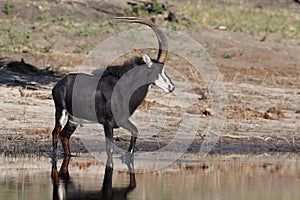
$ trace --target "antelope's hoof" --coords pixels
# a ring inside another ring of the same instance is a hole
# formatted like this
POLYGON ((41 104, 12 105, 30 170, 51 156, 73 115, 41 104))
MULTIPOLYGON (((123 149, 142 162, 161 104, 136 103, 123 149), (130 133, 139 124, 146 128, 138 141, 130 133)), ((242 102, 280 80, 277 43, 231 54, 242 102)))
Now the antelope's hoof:
POLYGON ((50 156, 52 157, 56 157, 59 153, 59 151, 53 147, 51 147, 50 150, 50 156))

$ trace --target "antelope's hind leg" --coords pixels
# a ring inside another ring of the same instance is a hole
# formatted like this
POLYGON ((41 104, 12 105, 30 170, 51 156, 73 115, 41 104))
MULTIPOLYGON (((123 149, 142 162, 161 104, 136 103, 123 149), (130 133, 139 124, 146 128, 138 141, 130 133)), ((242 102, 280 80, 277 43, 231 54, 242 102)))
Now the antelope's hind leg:
POLYGON ((70 118, 69 118, 66 124, 61 132, 60 136, 64 152, 64 153, 66 156, 70 156, 69 140, 71 136, 74 132, 78 126, 79 125, 70 121, 70 118))
POLYGON ((55 124, 54 128, 52 132, 52 151, 56 153, 58 140, 59 139, 62 127, 64 122, 66 118, 66 112, 65 110, 58 107, 56 107, 55 116, 55 124))

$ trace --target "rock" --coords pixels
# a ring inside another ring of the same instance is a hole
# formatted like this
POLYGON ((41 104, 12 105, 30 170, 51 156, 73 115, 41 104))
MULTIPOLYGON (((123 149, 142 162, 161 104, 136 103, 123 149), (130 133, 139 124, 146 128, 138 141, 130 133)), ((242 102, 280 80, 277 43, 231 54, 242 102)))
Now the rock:
POLYGON ((204 115, 205 114, 207 116, 213 116, 214 114, 213 110, 210 108, 206 108, 205 111, 204 115))
POLYGON ((178 18, 174 11, 169 10, 168 14, 167 19, 169 22, 174 22, 178 23, 178 18))
POLYGON ((219 26, 218 29, 221 30, 227 30, 227 27, 225 26, 219 26))
POLYGON ((26 95, 26 94, 23 88, 20 88, 18 89, 21 96, 21 97, 25 97, 26 95))
POLYGON ((226 110, 226 115, 227 119, 243 119, 248 120, 254 118, 258 118, 263 117, 263 113, 249 108, 245 108, 232 105, 228 106, 227 106, 225 110, 226 110))
POLYGON ((31 50, 27 47, 25 45, 22 49, 22 53, 29 53, 30 51, 31 50))
POLYGON ((269 108, 264 114, 263 117, 265 119, 278 120, 284 118, 285 116, 281 109, 278 107, 273 107, 269 108))
POLYGON ((210 110, 201 105, 196 104, 192 104, 194 105, 189 106, 186 110, 187 113, 192 114, 198 115, 211 116, 211 112, 209 111, 210 110))
POLYGON ((194 104, 190 106, 186 109, 186 110, 187 113, 192 114, 196 114, 194 115, 199 114, 200 114, 200 112, 199 105, 195 104, 194 104))

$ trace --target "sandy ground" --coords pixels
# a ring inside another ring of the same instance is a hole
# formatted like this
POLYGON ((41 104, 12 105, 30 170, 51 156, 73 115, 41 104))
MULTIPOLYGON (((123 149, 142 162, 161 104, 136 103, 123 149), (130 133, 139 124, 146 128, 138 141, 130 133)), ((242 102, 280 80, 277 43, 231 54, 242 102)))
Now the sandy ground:
MULTIPOLYGON (((190 137, 194 137, 187 151, 199 152, 202 143, 208 135, 207 131, 211 122, 215 119, 221 117, 225 119, 223 127, 219 131, 220 137, 212 152, 244 152, 294 151, 298 152, 300 148, 300 99, 300 46, 296 44, 284 44, 271 41, 260 42, 261 38, 243 33, 212 29, 201 28, 201 34, 194 34, 190 36, 204 46, 209 42, 214 49, 211 55, 219 70, 225 89, 226 99, 219 110, 214 110, 211 103, 213 95, 209 93, 205 84, 205 74, 198 75, 192 82, 192 89, 188 91, 180 76, 184 77, 189 80, 189 74, 182 66, 186 65, 186 61, 181 58, 171 54, 167 66, 175 66, 176 73, 171 70, 170 76, 177 87, 176 93, 166 96, 160 91, 153 87, 145 102, 134 115, 132 119, 140 130, 142 134, 137 143, 137 151, 153 151, 168 145, 177 135, 190 137), (196 95, 198 101, 194 106, 186 103, 192 95, 196 95), (182 117, 192 120, 180 128, 182 117), (224 58, 221 52, 229 52, 234 56, 231 58, 224 58), (194 120, 198 121, 199 125, 193 124, 194 120), (179 94, 186 97, 178 99, 179 94), (191 126, 194 133, 189 132, 191 126)), ((72 54, 70 45, 75 42, 75 38, 63 38, 53 52, 48 54, 35 54, 21 53, 9 54, 0 60, 2 64, 10 63, 15 60, 20 61, 23 57, 25 62, 37 67, 40 70, 34 71, 25 63, 15 63, 1 69, 0 74, 0 121, 0 153, 8 154, 23 153, 40 153, 49 151, 51 144, 51 133, 54 123, 54 106, 51 95, 51 90, 54 85, 61 77, 54 75, 48 71, 41 70, 49 66, 56 68, 63 74, 74 70, 74 66, 78 65, 85 60, 85 55, 72 54), (63 47, 64 52, 60 51, 58 47, 63 47)), ((99 125, 82 125, 74 135, 71 142, 71 151, 76 153, 89 151, 104 150, 104 146, 93 146, 92 140, 97 145, 103 144, 104 140, 103 128, 99 125)), ((129 141, 129 135, 124 130, 120 130, 115 133, 116 144, 125 149, 129 141)), ((81 39, 87 42, 101 41, 110 36, 103 33, 81 39)), ((180 139, 175 141, 180 143, 180 139)))

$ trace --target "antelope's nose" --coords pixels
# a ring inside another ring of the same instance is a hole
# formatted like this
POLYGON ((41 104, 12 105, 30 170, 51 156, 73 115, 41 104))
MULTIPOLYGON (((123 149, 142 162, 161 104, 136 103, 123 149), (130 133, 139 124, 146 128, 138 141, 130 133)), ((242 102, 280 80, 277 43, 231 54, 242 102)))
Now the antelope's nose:
POLYGON ((169 85, 168 88, 170 92, 173 92, 175 90, 175 86, 173 85, 169 85))

